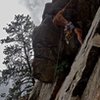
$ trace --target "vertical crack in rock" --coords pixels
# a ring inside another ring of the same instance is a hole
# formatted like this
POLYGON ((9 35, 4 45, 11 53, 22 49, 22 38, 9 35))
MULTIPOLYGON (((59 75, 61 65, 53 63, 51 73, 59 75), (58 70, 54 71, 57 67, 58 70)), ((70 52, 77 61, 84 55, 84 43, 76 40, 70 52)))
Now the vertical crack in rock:
POLYGON ((81 97, 83 93, 85 88, 86 88, 88 81, 92 73, 97 62, 99 57, 100 57, 100 51, 99 53, 100 49, 99 47, 94 47, 94 45, 91 49, 89 54, 88 57, 86 64, 86 66, 84 70, 81 78, 73 91, 72 96, 77 96, 77 95, 81 97))
POLYGON ((72 81, 66 91, 66 92, 70 90, 72 83, 76 78, 77 72, 76 72, 75 76, 74 76, 72 81))

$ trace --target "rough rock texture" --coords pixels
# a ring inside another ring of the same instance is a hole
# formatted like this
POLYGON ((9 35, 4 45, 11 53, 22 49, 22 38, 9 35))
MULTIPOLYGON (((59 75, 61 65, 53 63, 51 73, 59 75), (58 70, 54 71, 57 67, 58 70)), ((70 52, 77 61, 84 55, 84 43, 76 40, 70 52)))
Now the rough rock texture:
POLYGON ((100 57, 96 65, 92 75, 91 76, 90 80, 89 81, 86 89, 85 90, 81 100, 100 100, 100 57))
POLYGON ((99 9, 94 20, 87 36, 84 42, 84 43, 81 48, 79 53, 76 58, 71 68, 71 70, 69 74, 66 78, 57 95, 55 99, 50 99, 53 93, 54 93, 53 91, 56 85, 56 80, 54 84, 48 84, 42 83, 41 89, 40 90, 40 94, 39 92, 36 99, 30 99, 33 100, 99 100, 100 92, 99 94, 100 88, 99 76, 100 74, 100 68, 98 68, 100 65, 100 58, 99 60, 100 55, 99 50, 100 52, 100 36, 99 34, 95 35, 96 30, 100 20, 100 7, 99 9), (81 87, 84 87, 82 90, 81 87), (91 66, 93 67, 92 69, 91 66), (87 79, 85 78, 88 77, 87 79), (90 99, 93 98, 95 99, 90 99), (91 65, 95 65, 93 66, 91 65), (94 72, 93 70, 94 68, 94 72), (91 79, 90 77, 91 75, 91 79), (81 82, 81 86, 80 84, 81 82), (85 88, 85 92, 84 90, 85 88), (81 95, 80 93, 81 91, 81 95), (95 57, 97 58, 94 58, 95 57), (95 59, 92 59, 93 58, 95 59), (94 62, 96 63, 93 63, 94 62), (90 70, 92 71, 89 71, 90 70), (88 74, 89 73, 91 74, 88 74))
MULTIPOLYGON (((91 55, 92 53, 90 53, 91 50, 94 44, 95 45, 95 47, 99 45, 99 47, 98 48, 99 50, 97 50, 98 54, 96 54, 96 59, 97 57, 99 58, 100 57, 100 55, 99 55, 100 53, 99 52, 100 51, 100 35, 94 37, 94 40, 93 37, 96 31, 96 28, 97 28, 98 24, 100 22, 100 7, 96 15, 96 17, 95 18, 90 29, 85 41, 84 42, 83 46, 82 47, 78 55, 77 56, 71 68, 72 68, 68 76, 66 77, 65 81, 62 86, 58 94, 57 94, 57 96, 55 100, 78 100, 76 98, 79 95, 77 94, 78 92, 82 92, 80 91, 81 90, 80 88, 83 86, 81 85, 81 87, 79 86, 79 87, 77 86, 77 84, 80 85, 80 84, 77 83, 79 82, 82 76, 82 74, 83 76, 85 75, 83 75, 86 67, 89 66, 88 64, 91 61, 92 64, 92 61, 91 60, 92 60, 92 58, 90 58, 90 60, 88 58, 89 57, 89 52, 91 55), (73 94, 75 96, 75 92, 77 92, 77 93, 76 93, 77 95, 76 96, 74 99, 73 94), (78 88, 78 92, 77 92, 77 88, 78 88), (74 93, 73 92, 74 91, 74 93), (95 41, 96 40, 96 41, 95 41), (94 42, 93 42, 94 41, 94 42), (97 42, 98 41, 98 42, 97 42), (98 56, 97 55, 98 55, 98 56), (99 57, 98 57, 99 56, 99 57), (87 61, 88 60, 88 61, 87 61), (76 88, 77 87, 77 88, 76 88), (76 88, 76 89, 75 88, 76 88), (74 90, 75 89, 75 90, 74 90), (79 89, 80 89, 80 90, 79 89)), ((88 100, 88 99, 82 99, 82 100, 88 100)), ((99 68, 100 65, 97 64, 99 68)), ((94 100, 94 99, 89 99, 89 100, 94 100)), ((96 63, 97 63, 98 59, 97 59, 96 63)), ((90 70, 90 69, 87 69, 87 70, 90 70)), ((83 84, 84 87, 84 84, 82 83, 81 84, 83 84)), ((100 83, 98 85, 100 85, 100 83)), ((98 89, 98 91, 100 90, 98 89)), ((90 68, 91 68, 91 65, 90 68)), ((86 74, 86 71, 85 74, 86 74)), ((84 96, 82 97, 83 98, 84 96)), ((90 56, 92 56, 90 55, 90 56)), ((93 57, 95 57, 93 56, 93 57)), ((83 91, 83 92, 85 92, 83 91)), ((85 93, 84 94, 85 95, 85 93)), ((82 96, 82 94, 81 95, 82 96)), ((87 98, 89 98, 87 97, 87 98)), ((94 54, 95 55, 95 54, 94 54)), ((93 60, 94 61, 94 60, 93 60)), ((94 66, 95 67, 95 66, 94 66)), ((98 69, 99 70, 99 69, 98 69)), ((100 73, 99 73, 100 74, 100 73)), ((84 77, 83 77, 84 78, 84 77)), ((92 77, 93 78, 93 77, 92 77)), ((87 83, 88 84, 88 83, 87 83)), ((92 83, 91 83, 92 84, 92 83)), ((89 88, 90 89, 90 88, 89 88)), ((92 91, 93 92, 93 91, 92 91)), ((79 94, 80 95, 80 94, 79 94)), ((78 97, 79 98, 79 97, 78 97)), ((81 99, 80 99, 81 100, 81 99)))
MULTIPOLYGON (((56 79, 55 82, 52 84, 48 84, 42 83, 40 82, 41 86, 40 84, 39 90, 38 92, 34 91, 31 94, 31 96, 29 100, 100 100, 100 65, 100 32, 99 34, 95 34, 99 31, 97 31, 97 27, 100 27, 100 7, 99 9, 94 19, 94 21, 93 18, 94 14, 96 11, 96 9, 94 9, 94 11, 87 15, 87 14, 84 14, 85 12, 82 13, 81 16, 82 17, 83 13, 85 16, 84 15, 83 22, 85 18, 86 15, 87 16, 85 22, 82 23, 85 24, 92 20, 93 22, 89 31, 84 42, 84 43, 81 48, 74 62, 71 67, 71 70, 69 74, 59 88, 61 89, 59 91, 59 89, 55 92, 59 92, 56 94, 54 92, 55 88, 57 84, 57 83, 56 79), (55 95, 54 98, 51 98, 53 94, 55 95), (92 18, 90 18, 90 16, 92 13, 92 18), (34 99, 35 95, 37 97, 34 99)), ((94 5, 97 1, 100 5, 100 1, 98 0, 96 0, 96 2, 93 2, 93 0, 92 1, 92 6, 90 7, 92 10, 94 5)), ((84 5, 83 8, 83 12, 87 10, 86 9, 84 10, 84 5)), ((87 3, 87 9, 88 7, 88 1, 86 1, 87 3)), ((80 0, 78 0, 82 3, 79 4, 83 4, 80 0)), ((87 26, 82 25, 85 27, 87 26)), ((98 6, 100 6, 99 4, 98 6)), ((88 12, 89 9, 87 11, 88 12)), ((82 0, 83 1, 85 0, 82 0)))
MULTIPOLYGON (((73 30, 70 33, 73 35, 71 36, 70 34, 68 41, 70 40, 69 44, 66 43, 65 39, 64 28, 63 26, 55 25, 54 21, 53 23, 54 15, 56 15, 52 13, 57 13, 62 6, 62 10, 65 6, 67 2, 68 3, 69 0, 57 0, 57 2, 52 3, 51 8, 51 14, 50 12, 44 11, 44 19, 39 26, 35 27, 34 32, 33 30, 32 38, 34 53, 34 57, 32 65, 33 69, 33 74, 34 78, 35 78, 43 82, 48 83, 53 83, 55 79, 56 75, 57 67, 55 67, 61 63, 59 62, 63 62, 62 61, 67 59, 72 62, 75 56, 79 49, 80 45, 79 41, 78 40, 77 36, 73 30), (72 60, 69 60, 70 59, 72 60)), ((77 10, 74 10, 78 7, 76 5, 78 0, 73 1, 75 2, 70 2, 70 4, 66 7, 70 7, 67 9, 65 9, 64 14, 65 12, 64 16, 66 16, 65 18, 71 21, 76 24, 77 22, 75 20, 77 16, 77 10), (72 21, 73 20, 75 21, 72 21)), ((74 26, 76 27, 75 24, 74 26)), ((78 25, 77 26, 78 28, 78 25)))
POLYGON ((34 85, 34 86, 28 99, 29 100, 37 100, 38 97, 42 86, 42 83, 39 81, 37 81, 34 85))

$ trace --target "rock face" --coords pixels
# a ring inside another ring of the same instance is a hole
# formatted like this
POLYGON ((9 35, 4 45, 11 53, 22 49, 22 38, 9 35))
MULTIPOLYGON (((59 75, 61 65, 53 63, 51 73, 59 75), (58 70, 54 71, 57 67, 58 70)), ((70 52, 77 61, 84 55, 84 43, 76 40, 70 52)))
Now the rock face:
MULTIPOLYGON (((80 99, 78 100, 94 100, 96 99, 87 99, 91 97, 90 96, 85 94, 87 90, 88 91, 90 92, 89 94, 92 94, 94 90, 96 90, 95 86, 96 87, 97 85, 97 91, 94 92, 96 92, 100 91, 99 90, 100 83, 96 82, 97 83, 92 83, 93 81, 89 81, 87 80, 91 80, 91 77, 94 81, 97 80, 99 80, 99 76, 98 79, 97 79, 97 75, 95 75, 99 72, 95 72, 96 70, 96 69, 99 70, 99 68, 96 68, 100 66, 99 64, 100 64, 100 35, 94 35, 96 31, 98 24, 99 26, 100 18, 100 7, 99 9, 94 20, 87 36, 85 40, 83 45, 82 45, 81 49, 74 62, 71 68, 71 70, 69 74, 66 78, 58 94, 57 95, 55 100, 76 100, 80 97, 80 99), (84 90, 86 87, 87 86, 88 90, 87 88, 84 92, 84 90), (87 84, 91 84, 91 87, 91 88, 89 87, 90 85, 87 84), (95 74, 94 76, 90 74, 95 74), (84 96, 86 96, 86 98, 84 99, 84 96), (94 84, 93 87, 92 86, 92 84, 94 84), (95 68, 95 71, 92 70, 94 70, 95 68), (91 90, 94 89, 93 91, 91 90), (78 98, 77 97, 78 95, 78 98)), ((95 94, 98 95, 99 95, 99 93, 95 94)), ((88 94, 88 92, 86 93, 88 94)))
POLYGON ((33 37, 32 41, 33 40, 34 57, 34 58, 32 66, 33 64, 33 73, 34 77, 44 82, 49 82, 47 83, 54 81, 55 69, 55 65, 56 67, 55 63, 57 60, 58 43, 59 42, 60 34, 60 33, 57 28, 53 25, 51 17, 46 17, 48 18, 37 27, 34 30, 32 38, 33 37), (54 55, 55 53, 55 57, 54 55))
MULTIPOLYGON (((64 26, 60 26, 55 24, 53 20, 55 16, 55 14, 59 12, 59 9, 61 9, 61 11, 65 6, 67 2, 68 4, 68 0, 59 0, 51 4, 48 5, 51 6, 50 12, 45 10, 43 16, 43 20, 40 25, 35 28, 33 32, 32 37, 34 53, 34 59, 32 64, 33 68, 33 74, 34 78, 35 78, 43 82, 50 83, 51 83, 55 80, 57 68, 56 66, 58 66, 60 62, 64 61, 61 59, 63 59, 67 60, 63 57, 66 57, 68 60, 67 56, 71 59, 70 61, 74 59, 75 56, 79 49, 80 45, 79 40, 78 42, 77 36, 74 31, 74 29, 73 29, 69 32, 71 33, 68 40, 67 38, 68 42, 69 41, 68 45, 65 40, 64 26), (56 9, 54 8, 57 7, 56 9), (61 8, 62 6, 63 8, 61 8)), ((66 8, 64 12, 65 18, 71 21, 76 24, 77 22, 75 20, 77 16, 77 10, 74 8, 78 8, 75 6, 77 3, 77 0, 75 0, 76 2, 69 2, 71 3, 67 6, 69 7, 68 9, 66 8)), ((46 7, 48 8, 47 4, 46 7)), ((73 26, 77 27, 74 25, 73 25, 73 26)), ((68 30, 66 33, 67 34, 68 30)))
POLYGON ((91 76, 86 88, 84 92, 81 100, 99 100, 100 98, 100 75, 99 77, 100 73, 100 57, 98 61, 99 62, 97 62, 94 70, 91 76))
MULTIPOLYGON (((97 14, 96 12, 97 8, 95 9, 94 10, 94 6, 99 3, 100 4, 100 1, 98 0, 97 0, 94 4, 92 0, 86 1, 86 6, 85 4, 85 0, 79 0, 80 7, 81 6, 82 6, 80 11, 81 11, 83 11, 83 13, 81 12, 80 19, 82 18, 82 15, 84 15, 84 18, 81 20, 84 27, 84 32, 87 32, 88 28, 89 30, 89 31, 87 35, 85 33, 86 37, 82 46, 71 67, 71 70, 67 77, 66 75, 66 77, 65 80, 59 79, 60 80, 59 82, 57 78, 53 84, 51 84, 43 83, 39 81, 39 82, 36 88, 34 88, 29 99, 30 100, 100 100, 100 32, 100 7, 97 12, 97 14), (90 12, 92 17, 91 17, 88 15, 89 11, 88 5, 90 7, 90 11, 92 8, 93 12, 90 12), (87 25, 88 22, 88 25, 90 21, 91 28, 84 26, 85 23, 87 25), (82 4, 85 5, 86 9, 87 7, 88 9, 85 13, 84 6, 83 7, 82 4), (94 20, 93 20, 94 14, 95 16, 94 20), (92 23, 91 25, 91 21, 94 21, 92 23), (92 4, 89 3, 92 2, 92 4), (39 85, 39 89, 38 87, 39 85), (95 14, 96 13, 96 16, 95 14)), ((57 0, 54 1, 57 2, 57 0)), ((100 5, 98 5, 96 6, 100 6, 100 5)))

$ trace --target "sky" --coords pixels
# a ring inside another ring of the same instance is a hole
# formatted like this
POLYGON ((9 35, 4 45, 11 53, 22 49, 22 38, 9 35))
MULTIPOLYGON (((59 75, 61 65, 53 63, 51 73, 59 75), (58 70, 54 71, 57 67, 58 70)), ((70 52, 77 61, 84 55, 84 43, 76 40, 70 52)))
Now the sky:
MULTIPOLYGON (((0 0, 0 39, 5 38, 7 34, 6 33, 3 29, 3 27, 6 27, 7 23, 9 23, 14 19, 14 15, 17 14, 22 13, 29 14, 29 11, 23 6, 22 6, 19 4, 19 0, 0 0)), ((0 70, 7 68, 5 67, 6 66, 2 64, 3 60, 3 59, 5 56, 3 53, 4 46, 0 44, 0 70)))
MULTIPOLYGON (((44 7, 46 2, 50 2, 52 0, 0 0, 0 39, 5 38, 7 35, 5 31, 4 32, 3 27, 6 27, 8 23, 9 23, 13 20, 15 15, 19 14, 23 14, 27 15, 28 14, 32 17, 33 21, 36 25, 39 25, 41 21, 42 17, 41 18, 43 11, 44 7)), ((6 66, 2 64, 3 60, 3 59, 5 56, 3 53, 4 45, 1 45, 0 43, 0 70, 2 70, 6 68, 6 66)))
POLYGON ((42 16, 41 18, 43 11, 44 7, 46 2, 50 2, 53 0, 21 0, 21 4, 22 4, 27 7, 27 8, 30 12, 30 14, 32 18, 33 19, 35 24, 39 25, 40 21, 41 23, 42 16))
MULTIPOLYGON (((34 21, 35 25, 39 25, 41 21, 42 17, 43 10, 46 2, 50 2, 52 0, 0 0, 0 39, 5 38, 7 35, 5 31, 4 32, 3 27, 6 27, 8 23, 11 23, 9 22, 13 21, 15 15, 20 14, 28 15, 29 14, 33 20, 33 23, 34 21)), ((0 44, 0 71, 1 69, 0 73, 3 69, 6 69, 6 66, 2 64, 3 60, 5 56, 3 53, 4 47, 5 46, 0 44)), ((6 87, 3 83, 0 87, 0 94, 4 92, 5 94, 5 92, 8 93, 9 88, 12 87, 12 81, 10 82, 9 83, 6 87)), ((0 100, 4 100, 5 99, 0 97, 0 100)), ((1 77, 1 72, 0 75, 1 77)))

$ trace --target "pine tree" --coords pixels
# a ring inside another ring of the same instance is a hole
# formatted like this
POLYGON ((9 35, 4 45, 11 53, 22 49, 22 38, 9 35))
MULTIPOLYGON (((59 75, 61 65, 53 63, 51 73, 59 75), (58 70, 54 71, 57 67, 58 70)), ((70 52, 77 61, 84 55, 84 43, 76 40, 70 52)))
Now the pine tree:
POLYGON ((12 89, 9 90, 9 95, 7 100, 15 100, 16 97, 16 100, 22 95, 24 95, 28 93, 31 89, 34 83, 34 80, 32 78, 32 74, 31 61, 33 58, 32 41, 31 36, 32 38, 32 32, 35 26, 31 20, 30 16, 28 14, 27 16, 21 15, 15 15, 14 21, 13 21, 9 24, 4 29, 7 33, 8 34, 6 38, 1 40, 2 45, 3 44, 6 44, 5 48, 3 52, 6 56, 3 63, 4 64, 6 65, 7 69, 2 72, 3 79, 5 80, 9 78, 13 80, 13 85, 12 89))

